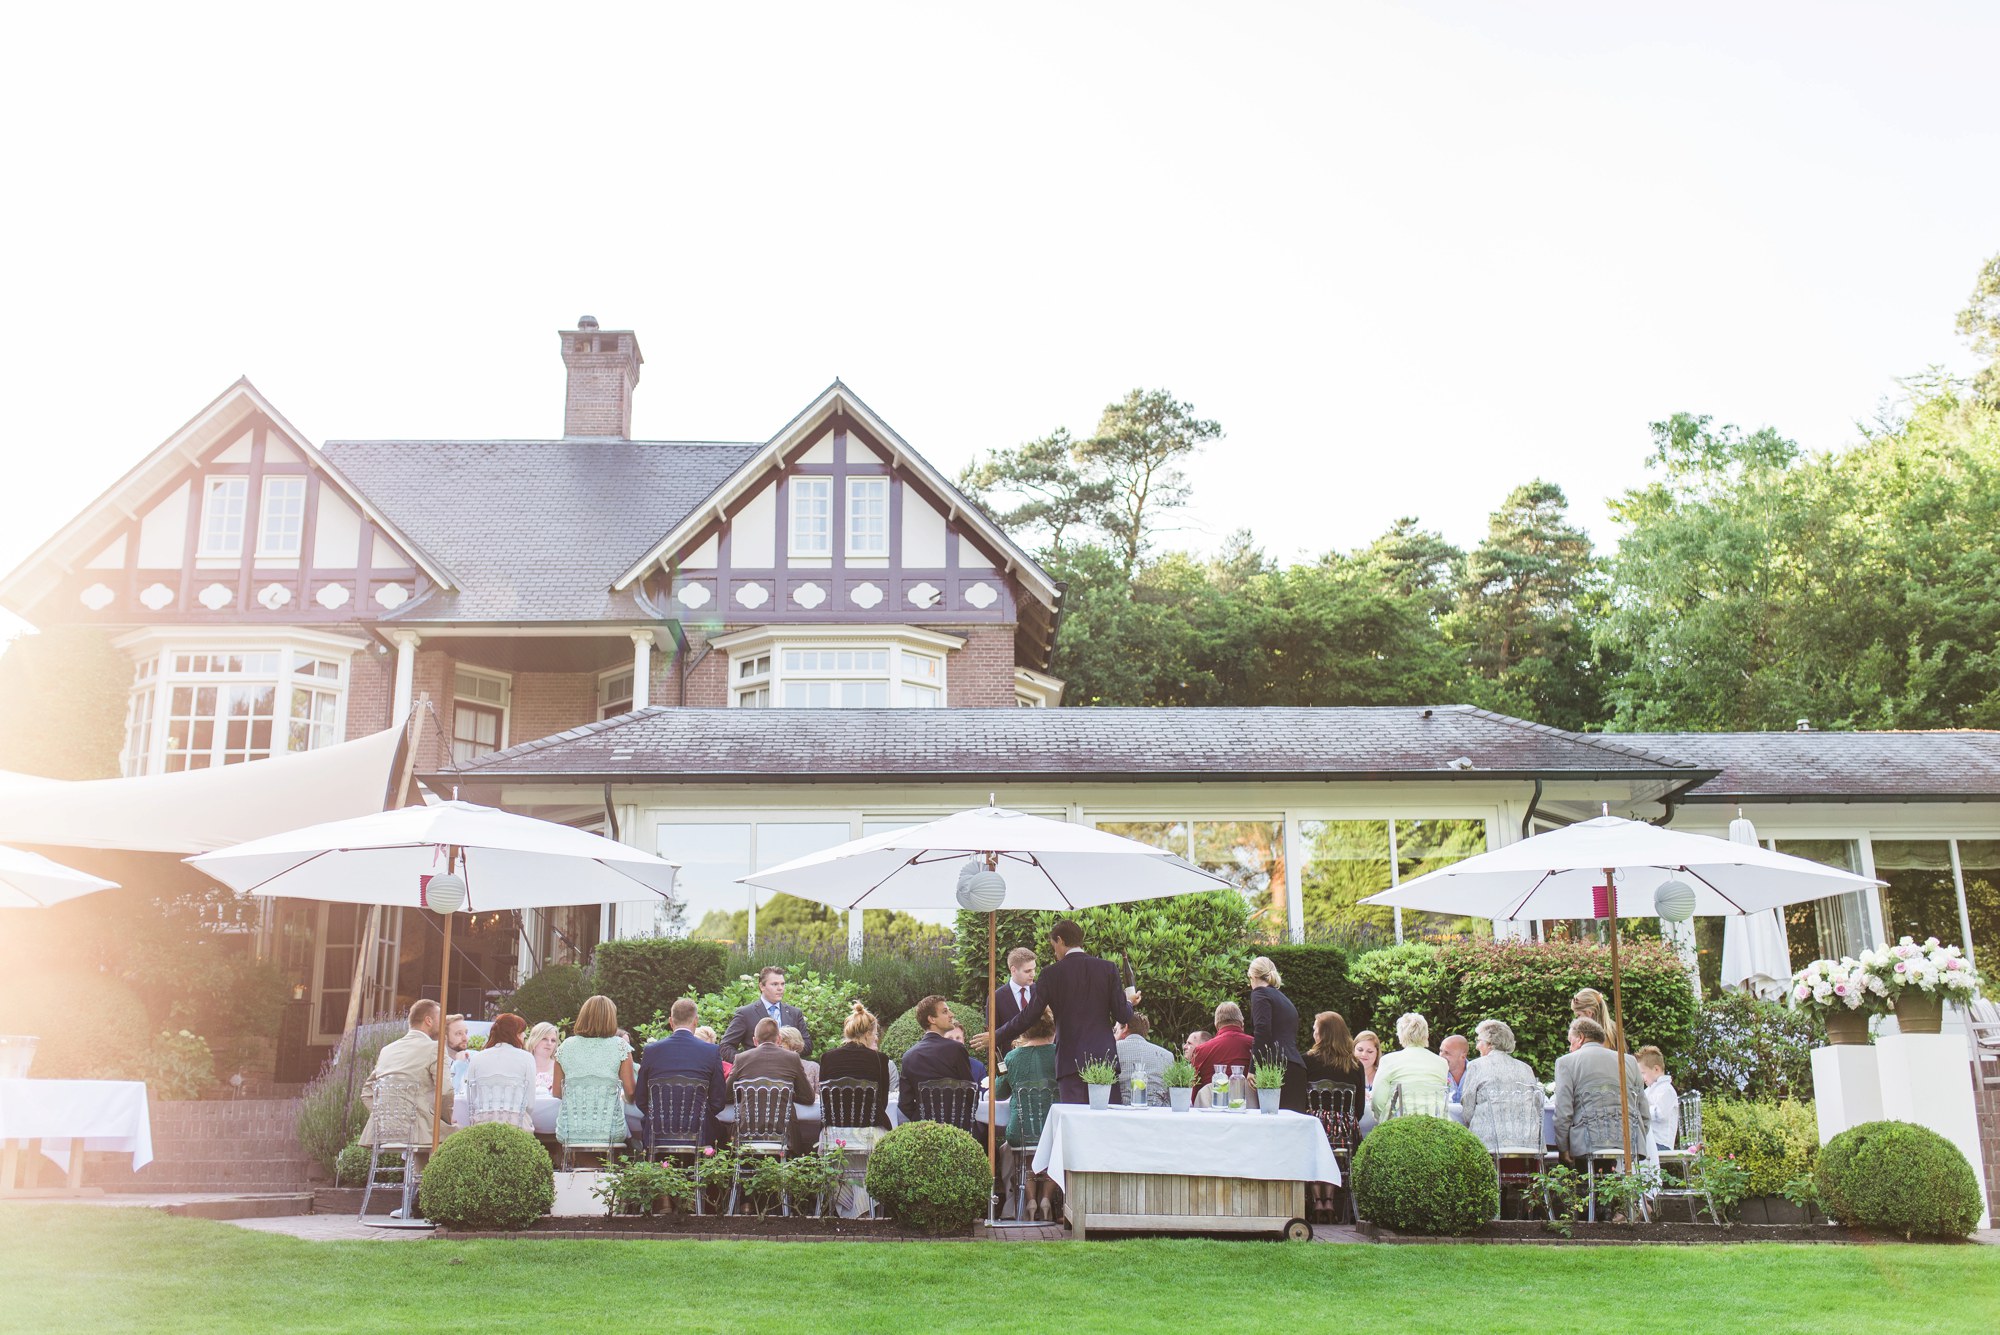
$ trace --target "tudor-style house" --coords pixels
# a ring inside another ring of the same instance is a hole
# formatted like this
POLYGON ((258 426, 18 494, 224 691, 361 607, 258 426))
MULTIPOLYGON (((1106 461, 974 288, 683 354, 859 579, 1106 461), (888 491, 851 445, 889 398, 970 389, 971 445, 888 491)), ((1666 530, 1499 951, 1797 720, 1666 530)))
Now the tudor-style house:
MULTIPOLYGON (((1909 933, 1962 939, 1981 962, 2000 954, 2000 733, 1587 736, 1451 705, 1295 710, 1066 708, 1050 667, 1062 592, 1045 571, 849 389, 837 381, 760 444, 630 440, 631 406, 643 364, 636 335, 584 320, 558 336, 567 379, 562 436, 550 440, 312 441, 245 380, 232 385, 2 581, 0 603, 33 624, 99 626, 130 660, 123 770, 128 775, 170 774, 316 748, 390 728, 414 709, 423 731, 417 769, 429 789, 590 827, 682 862, 688 927, 716 908, 756 907, 735 878, 780 861, 987 800, 1106 828, 1173 849, 1241 886, 1269 932, 1294 934, 1337 923, 1359 897, 1457 858, 1610 809, 1721 835, 1739 808, 1776 847, 1877 874, 1889 888, 1794 909, 1789 946, 1796 961, 1909 933)), ((657 906, 635 903, 522 915, 481 913, 457 936, 451 1008, 472 1011, 541 966, 581 957, 603 936, 659 930, 657 906)), ((259 930, 259 947, 290 970, 305 1001, 288 1047, 311 1054, 339 1037, 364 933, 356 907, 279 900, 259 930)), ((376 955, 361 963, 369 1015, 405 1007, 442 964, 436 923, 407 910, 388 915, 376 955)))

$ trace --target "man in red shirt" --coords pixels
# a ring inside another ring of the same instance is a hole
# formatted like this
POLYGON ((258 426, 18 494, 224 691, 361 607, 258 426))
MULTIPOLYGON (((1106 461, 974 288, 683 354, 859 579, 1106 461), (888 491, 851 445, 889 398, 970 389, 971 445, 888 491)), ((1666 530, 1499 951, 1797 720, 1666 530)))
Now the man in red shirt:
POLYGON ((1210 1084, 1218 1067, 1243 1066, 1247 1072, 1252 1063, 1253 1038, 1244 1029, 1241 1009, 1235 1002, 1225 1001, 1215 1009, 1215 1036, 1193 1048, 1191 1059, 1196 1069, 1196 1090, 1210 1084))

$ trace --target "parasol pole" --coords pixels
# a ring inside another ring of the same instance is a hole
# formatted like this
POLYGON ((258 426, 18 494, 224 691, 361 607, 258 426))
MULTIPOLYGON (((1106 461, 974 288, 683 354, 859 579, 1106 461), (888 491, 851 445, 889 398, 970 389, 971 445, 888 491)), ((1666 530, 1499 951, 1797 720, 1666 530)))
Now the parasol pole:
POLYGON ((1624 1172, 1634 1172, 1625 1059, 1625 1036, 1622 1014, 1622 978, 1619 948, 1619 920, 1614 868, 1604 868, 1610 926, 1613 981, 1613 1018, 1620 1098, 1619 1115, 1624 1156, 1624 1172))
MULTIPOLYGON (((997 1162, 997 1136, 995 1127, 997 1100, 997 1084, 999 1061, 997 1041, 992 1036, 996 1027, 992 1021, 994 1017, 989 1014, 987 1027, 988 1067, 987 1083, 989 1168, 994 1174, 993 1186, 989 1193, 989 1224, 996 1222, 999 1185, 997 1162)), ((989 1013, 993 1008, 992 998, 997 994, 996 935, 997 912, 988 911, 989 974, 988 1003, 989 1013)))
MULTIPOLYGON (((452 947, 453 921, 456 915, 455 911, 445 915, 443 939, 444 956, 440 984, 440 1008, 438 1024, 438 1041, 436 1084, 433 1109, 433 1152, 441 1142, 441 1110, 447 1067, 446 1043, 448 1027, 448 985, 452 947)), ((460 851, 455 845, 446 848, 447 874, 454 874, 460 851)))

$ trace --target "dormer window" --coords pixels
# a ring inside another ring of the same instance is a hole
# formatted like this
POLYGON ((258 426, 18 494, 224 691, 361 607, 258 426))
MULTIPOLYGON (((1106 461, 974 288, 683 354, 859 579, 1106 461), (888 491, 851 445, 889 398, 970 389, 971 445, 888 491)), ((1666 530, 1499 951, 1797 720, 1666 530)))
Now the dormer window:
POLYGON ((851 477, 847 482, 847 513, 846 552, 849 557, 886 557, 890 554, 888 538, 889 480, 885 476, 851 477))
POLYGON ((740 708, 937 708, 946 704, 946 655, 964 646, 961 638, 911 627, 767 627, 734 633, 711 642, 730 654, 730 705, 740 708))
POLYGON ((259 520, 258 556, 289 559, 298 557, 301 553, 305 511, 306 477, 295 476, 266 476, 263 481, 259 520))
POLYGON ((797 477, 789 483, 790 507, 790 555, 798 557, 830 557, 832 553, 831 536, 832 479, 823 477, 797 477))
POLYGON ((205 482, 200 549, 199 555, 205 557, 238 557, 242 556, 247 504, 248 479, 242 476, 211 477, 205 482))

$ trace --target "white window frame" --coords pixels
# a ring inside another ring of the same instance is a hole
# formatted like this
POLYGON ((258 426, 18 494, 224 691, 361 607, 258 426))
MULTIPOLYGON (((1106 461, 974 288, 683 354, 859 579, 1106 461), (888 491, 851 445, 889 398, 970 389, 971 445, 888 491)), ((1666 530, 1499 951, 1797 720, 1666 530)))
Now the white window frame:
POLYGON ((248 515, 249 478, 247 474, 208 475, 203 481, 201 526, 196 556, 207 558, 240 558, 244 552, 248 515), (219 493, 237 492, 233 546, 216 546, 217 501, 219 493))
MULTIPOLYGON (((461 740, 457 734, 457 710, 461 703, 472 706, 474 712, 497 711, 499 716, 498 738, 494 751, 506 750, 510 743, 512 674, 455 663, 453 674, 453 716, 450 741, 455 765, 476 757, 459 758, 458 750, 461 740), (475 690, 469 693, 462 688, 460 679, 471 679, 474 683, 498 686, 497 696, 491 699, 475 690)), ((482 750, 479 755, 493 754, 482 750)))
POLYGON ((1017 666, 1014 670, 1016 705, 1025 708, 1037 708, 1054 707, 1060 704, 1065 684, 1061 679, 1026 668, 1017 666))
POLYGON ((846 483, 845 511, 846 515, 846 555, 851 558, 887 558, 890 553, 889 528, 890 498, 889 478, 885 475, 848 476, 846 483), (858 511, 864 506, 872 509, 879 505, 879 513, 864 515, 858 511), (869 492, 879 492, 879 496, 869 497, 869 492))
POLYGON ((632 666, 623 666, 600 674, 597 683, 597 696, 598 716, 600 720, 631 711, 633 702, 637 670, 632 666), (615 689, 622 677, 623 681, 623 691, 615 689), (613 706, 622 703, 624 707, 614 710, 613 706))
POLYGON ((268 685, 273 689, 270 746, 252 755, 232 757, 226 742, 226 718, 219 711, 208 719, 213 727, 205 768, 315 749, 345 740, 353 655, 366 647, 365 641, 331 634, 295 630, 279 638, 258 628, 220 628, 181 639, 160 630, 142 631, 115 642, 134 657, 134 682, 128 698, 126 737, 119 763, 126 776, 178 772, 194 766, 168 766, 174 690, 268 685), (213 668, 213 658, 232 655, 272 655, 277 659, 273 670, 213 668), (295 714, 300 691, 331 704, 302 719, 295 714), (305 745, 294 747, 293 724, 305 725, 305 745), (332 676, 323 675, 322 664, 331 664, 332 676))
POLYGON ((302 557, 308 487, 306 474, 266 474, 262 480, 256 553, 257 557, 290 560, 302 557), (290 548, 272 545, 272 517, 278 512, 274 502, 273 491, 279 487, 295 487, 297 492, 295 517, 295 526, 289 530, 290 548))
MULTIPOLYGON (((966 643, 962 637, 906 626, 869 627, 851 626, 817 627, 760 627, 719 637, 710 643, 729 655, 729 708, 782 706, 788 683, 864 681, 885 683, 889 708, 944 707, 948 702, 949 655, 966 643), (785 660, 787 653, 827 650, 884 653, 884 669, 840 671, 788 669, 785 660), (914 692, 935 692, 927 704, 903 703, 914 692), (917 670, 920 662, 935 661, 935 675, 917 670), (757 670, 765 659, 769 666, 757 670)), ((791 708, 841 707, 837 704, 791 708)))
POLYGON ((833 503, 833 478, 825 476, 795 476, 788 482, 788 557, 832 558, 834 524, 833 503), (810 504, 821 508, 821 514, 807 517, 813 520, 815 546, 802 541, 801 514, 810 496, 810 504))

